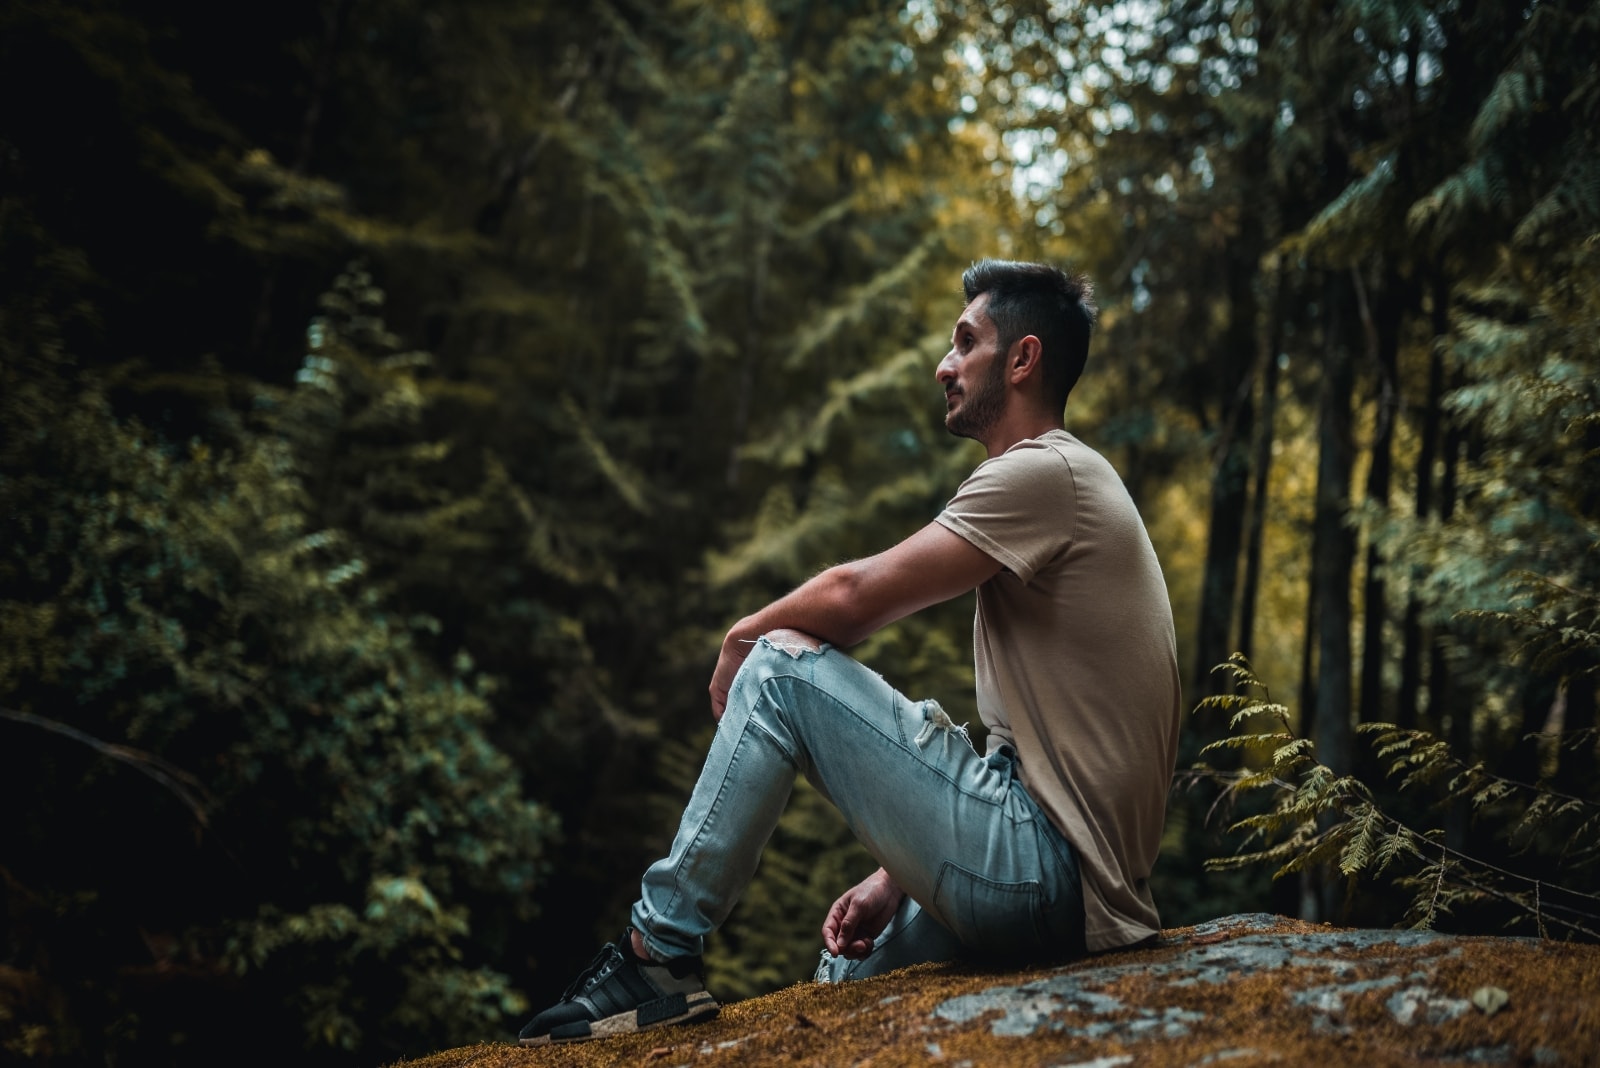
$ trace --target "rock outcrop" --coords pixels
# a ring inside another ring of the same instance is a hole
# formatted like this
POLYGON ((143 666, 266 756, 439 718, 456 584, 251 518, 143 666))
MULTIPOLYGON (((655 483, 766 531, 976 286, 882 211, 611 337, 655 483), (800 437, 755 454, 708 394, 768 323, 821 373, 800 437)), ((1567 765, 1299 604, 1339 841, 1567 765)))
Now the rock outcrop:
POLYGON ((1527 938, 1454 936, 1424 932, 1335 928, 1254 913, 1165 932, 1160 942, 1059 967, 1007 972, 931 964, 836 988, 808 983, 727 1007, 711 1023, 532 1051, 496 1042, 449 1051, 408 1064, 408 1068, 532 1068, 547 1065, 609 1066, 818 1065, 1074 1066, 1082 1068, 1159 1065, 1358 1065, 1362 1068, 1423 1064, 1600 1065, 1600 947, 1527 938))

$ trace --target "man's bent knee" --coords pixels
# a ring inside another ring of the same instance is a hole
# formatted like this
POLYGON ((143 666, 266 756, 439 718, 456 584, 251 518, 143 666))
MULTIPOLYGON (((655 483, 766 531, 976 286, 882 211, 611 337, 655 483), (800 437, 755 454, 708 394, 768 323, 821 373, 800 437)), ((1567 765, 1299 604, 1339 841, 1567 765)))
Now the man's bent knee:
POLYGON ((773 647, 797 658, 802 651, 820 652, 823 643, 813 636, 797 630, 786 628, 782 628, 765 633, 762 637, 773 647))

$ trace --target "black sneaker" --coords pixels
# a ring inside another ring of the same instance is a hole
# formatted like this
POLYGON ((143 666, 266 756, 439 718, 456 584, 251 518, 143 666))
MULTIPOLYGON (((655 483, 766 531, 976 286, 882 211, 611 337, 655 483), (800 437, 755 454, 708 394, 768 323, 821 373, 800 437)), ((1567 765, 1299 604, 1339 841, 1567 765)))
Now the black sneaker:
POLYGON ((709 1019, 719 1012, 718 1004, 704 986, 702 957, 680 957, 665 963, 638 959, 631 950, 631 928, 627 929, 618 945, 608 943, 566 991, 559 1003, 539 1013, 518 1034, 522 1046, 537 1046, 555 1042, 572 1042, 709 1019))

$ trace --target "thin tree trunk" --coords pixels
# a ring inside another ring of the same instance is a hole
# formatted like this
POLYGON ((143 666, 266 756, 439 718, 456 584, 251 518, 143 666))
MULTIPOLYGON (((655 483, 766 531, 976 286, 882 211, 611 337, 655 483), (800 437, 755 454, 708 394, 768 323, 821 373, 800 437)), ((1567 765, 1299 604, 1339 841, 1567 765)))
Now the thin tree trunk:
POLYGON ((1323 374, 1319 397, 1319 458, 1314 522, 1320 548, 1312 564, 1317 603, 1318 654, 1315 735, 1319 760, 1339 772, 1348 771, 1351 746, 1351 621, 1350 577, 1355 559, 1355 537, 1348 523, 1350 487, 1353 468, 1352 398, 1355 376, 1346 329, 1352 310, 1344 280, 1334 276, 1327 283, 1328 330, 1323 374))
MULTIPOLYGON (((1434 274, 1431 315, 1432 337, 1430 348, 1427 392, 1423 404, 1413 512, 1418 520, 1424 520, 1432 513, 1434 472, 1440 438, 1444 384, 1444 348, 1448 331, 1449 284, 1442 271, 1434 274)), ((1408 596, 1402 631, 1401 669, 1396 711, 1396 723, 1403 728, 1414 728, 1419 721, 1419 697, 1422 685, 1421 666, 1425 637, 1421 623, 1421 604, 1413 591, 1408 596)), ((1419 576, 1413 571, 1413 582, 1419 576)))
MULTIPOLYGON (((1367 299, 1359 273, 1352 272, 1367 339, 1367 353, 1376 370, 1376 417, 1366 489, 1366 502, 1380 515, 1388 511, 1396 410, 1398 406, 1397 365, 1402 306, 1398 279, 1392 270, 1385 272, 1383 291, 1378 294, 1376 314, 1367 299)), ((1366 722, 1383 721, 1382 673, 1385 660, 1384 632, 1387 615, 1385 565, 1376 540, 1369 536, 1366 554, 1362 609, 1363 623, 1359 719, 1366 722)))
MULTIPOLYGON (((1325 282, 1327 321, 1323 375, 1319 393, 1318 441, 1319 453, 1314 525, 1318 549, 1312 563, 1317 626, 1317 663, 1312 736, 1318 760, 1340 774, 1352 771, 1352 613, 1350 581, 1355 559, 1355 536, 1348 523, 1353 457, 1352 397, 1356 380, 1348 333, 1353 310, 1347 279, 1335 274, 1325 282)), ((1326 870, 1314 873, 1315 897, 1320 908, 1318 919, 1332 917, 1339 883, 1326 870)))
MULTIPOLYGON (((1434 730, 1442 732, 1455 755, 1463 761, 1472 762, 1472 702, 1455 690, 1448 664, 1448 628, 1435 627, 1430 650, 1428 685, 1428 713, 1434 730)), ((1455 506, 1457 471, 1466 434, 1453 423, 1446 430, 1440 489, 1439 514, 1441 523, 1446 523, 1452 518, 1455 506)), ((1466 849, 1471 812, 1466 800, 1459 800, 1451 806, 1445 817, 1445 842, 1451 849, 1466 849)))
POLYGON ((1502 765, 1502 774, 1515 781, 1533 783, 1540 777, 1542 757, 1541 751, 1544 732, 1559 692, 1559 677, 1545 672, 1530 672, 1524 679, 1519 691, 1518 702, 1520 716, 1516 735, 1502 765))
POLYGON ((1203 577, 1193 687, 1201 695, 1221 692, 1223 680, 1211 671, 1228 657, 1244 529, 1254 419, 1253 384, 1258 324, 1258 302, 1254 290, 1261 243, 1260 225, 1249 225, 1228 252, 1229 327, 1221 339, 1222 350, 1216 364, 1229 387, 1211 481, 1210 521, 1203 577))
MULTIPOLYGON (((1318 625, 1318 585, 1314 574, 1308 584, 1303 629, 1300 670, 1301 676, 1298 706, 1300 710, 1299 735, 1305 738, 1314 738, 1316 734, 1316 654, 1318 625)), ((1298 881, 1299 898, 1298 916, 1309 922, 1319 922, 1324 916, 1320 893, 1321 876, 1314 870, 1301 871, 1298 881)), ((1313 524, 1311 552, 1311 560, 1317 560, 1321 554, 1317 527, 1313 524)))
POLYGON ((1248 659, 1253 655, 1253 640, 1262 562, 1265 523, 1268 505, 1271 462, 1280 371, 1279 356, 1283 341, 1284 305, 1286 290, 1285 274, 1279 272, 1265 349, 1261 355, 1262 362, 1261 411, 1256 439, 1249 523, 1247 528, 1245 572, 1240 597, 1237 649, 1248 659))

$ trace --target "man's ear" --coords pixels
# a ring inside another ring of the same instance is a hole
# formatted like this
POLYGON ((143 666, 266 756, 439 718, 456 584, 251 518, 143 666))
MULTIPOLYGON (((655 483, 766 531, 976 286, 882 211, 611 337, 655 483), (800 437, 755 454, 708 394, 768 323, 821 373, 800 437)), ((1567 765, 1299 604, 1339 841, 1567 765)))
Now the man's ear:
POLYGON ((1013 385, 1020 385, 1030 379, 1040 380, 1043 374, 1042 359, 1042 343, 1036 336, 1029 334, 1013 343, 1007 355, 1008 367, 1008 378, 1013 385))

